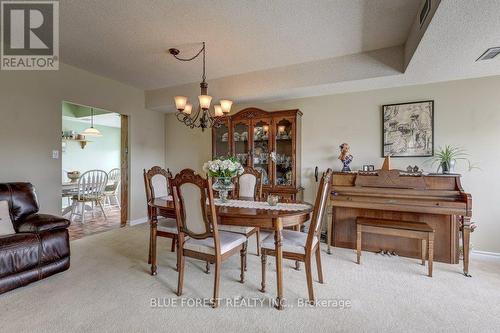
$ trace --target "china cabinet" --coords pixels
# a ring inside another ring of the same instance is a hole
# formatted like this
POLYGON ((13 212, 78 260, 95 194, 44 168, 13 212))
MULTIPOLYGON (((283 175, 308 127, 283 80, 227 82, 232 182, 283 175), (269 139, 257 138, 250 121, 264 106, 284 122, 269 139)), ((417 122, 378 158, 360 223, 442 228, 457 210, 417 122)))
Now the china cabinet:
POLYGON ((265 198, 270 194, 278 195, 282 200, 302 200, 301 173, 301 138, 300 134, 302 113, 299 109, 268 112, 257 108, 247 108, 233 115, 225 117, 223 124, 219 128, 212 128, 212 157, 234 156, 245 166, 251 166, 262 173, 263 193, 265 198))

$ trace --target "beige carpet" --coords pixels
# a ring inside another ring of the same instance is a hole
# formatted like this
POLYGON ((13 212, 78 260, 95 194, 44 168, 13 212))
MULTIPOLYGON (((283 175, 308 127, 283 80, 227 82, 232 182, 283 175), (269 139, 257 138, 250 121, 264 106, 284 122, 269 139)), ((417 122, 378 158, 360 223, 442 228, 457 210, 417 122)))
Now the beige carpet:
MULTIPOLYGON (((177 301, 209 298, 212 292, 213 276, 202 273, 204 262, 188 261, 186 273, 184 298, 177 298, 174 293, 178 274, 174 271, 175 257, 169 250, 170 240, 159 239, 159 274, 155 278, 149 275, 149 267, 146 262, 148 231, 145 225, 114 230, 72 242, 72 268, 68 271, 0 296, 0 332, 247 332, 419 331, 497 331, 500 326, 500 262, 482 258, 474 258, 471 267, 472 278, 463 277, 460 265, 435 264, 434 278, 427 278, 425 268, 419 265, 417 260, 387 257, 364 252, 362 266, 354 264, 355 255, 351 250, 338 249, 330 256, 323 252, 322 257, 326 284, 313 283, 317 297, 325 300, 348 299, 353 306, 346 308, 301 308, 297 306, 299 298, 307 297, 307 293, 304 270, 298 271, 291 269, 292 262, 286 262, 284 274, 285 294, 291 307, 281 311, 270 308, 267 299, 263 307, 229 307, 223 303, 217 310, 209 307, 195 308, 186 306, 151 308, 151 298, 160 298, 163 306, 172 299, 177 301)), ((258 291, 260 284, 260 259, 254 255, 254 244, 249 244, 250 252, 246 284, 237 283, 239 275, 239 258, 235 257, 226 263, 222 271, 221 297, 250 299, 275 296, 274 262, 268 263, 268 291, 265 295, 258 291)))

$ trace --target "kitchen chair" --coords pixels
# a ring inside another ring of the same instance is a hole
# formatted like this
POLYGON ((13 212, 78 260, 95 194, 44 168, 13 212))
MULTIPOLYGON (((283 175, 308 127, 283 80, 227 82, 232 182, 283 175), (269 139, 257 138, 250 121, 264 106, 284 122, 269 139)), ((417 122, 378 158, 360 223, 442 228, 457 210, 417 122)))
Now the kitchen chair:
MULTIPOLYGON (((308 233, 286 229, 282 231, 282 235, 283 241, 282 245, 283 251, 283 258, 293 260, 305 262, 307 284, 309 296, 309 302, 313 304, 315 300, 312 281, 312 269, 311 265, 312 257, 315 253, 319 282, 323 284, 323 278, 320 254, 320 227, 329 196, 330 182, 332 175, 332 170, 328 169, 321 179, 316 198, 315 205, 308 233)), ((262 268, 262 276, 261 291, 265 293, 266 267, 267 255, 275 256, 275 246, 274 235, 270 235, 262 242, 262 254, 261 258, 262 268)))
POLYGON ((86 203, 91 202, 92 217, 94 217, 94 211, 95 205, 99 206, 105 219, 108 219, 102 205, 104 189, 108 181, 108 176, 106 172, 102 170, 91 170, 82 174, 78 180, 77 190, 78 189, 77 194, 72 197, 72 208, 70 218, 71 222, 74 215, 79 215, 81 218, 81 224, 85 223, 85 217, 86 203), (79 214, 78 211, 78 204, 80 204, 81 209, 79 214))
MULTIPOLYGON (((235 189, 233 195, 233 199, 246 198, 252 198, 256 201, 260 201, 262 197, 262 174, 253 168, 246 166, 244 170, 243 174, 236 178, 235 189)), ((231 232, 244 235, 248 238, 254 234, 256 235, 257 249, 257 256, 260 256, 260 232, 259 228, 253 227, 243 227, 237 226, 221 225, 218 230, 231 232)))
POLYGON ((115 168, 111 170, 110 170, 108 174, 108 183, 105 188, 104 192, 105 198, 105 203, 108 203, 111 207, 111 198, 113 198, 116 204, 119 208, 121 208, 120 204, 120 200, 118 196, 118 191, 121 181, 121 171, 119 168, 115 168))
POLYGON ((170 179, 179 232, 178 239, 178 258, 179 268, 177 296, 182 296, 185 262, 185 257, 206 261, 215 264, 215 271, 212 307, 218 307, 221 263, 239 251, 241 256, 240 283, 244 283, 244 269, 246 258, 247 238, 243 235, 218 230, 216 211, 212 188, 212 183, 210 179, 205 179, 190 169, 184 169, 171 180, 170 179))
MULTIPOLYGON (((169 195, 168 179, 172 177, 171 171, 165 170, 158 166, 153 166, 148 172, 144 168, 143 172, 145 187, 147 203, 156 198, 165 197, 169 195)), ((174 216, 170 217, 164 217, 158 218, 156 233, 151 227, 150 231, 150 237, 148 263, 150 264, 153 251, 156 251, 156 237, 163 237, 172 239, 171 250, 174 253, 176 244, 178 232, 177 229, 177 223, 174 216)), ((148 218, 151 223, 152 220, 152 213, 151 208, 147 205, 148 218)))

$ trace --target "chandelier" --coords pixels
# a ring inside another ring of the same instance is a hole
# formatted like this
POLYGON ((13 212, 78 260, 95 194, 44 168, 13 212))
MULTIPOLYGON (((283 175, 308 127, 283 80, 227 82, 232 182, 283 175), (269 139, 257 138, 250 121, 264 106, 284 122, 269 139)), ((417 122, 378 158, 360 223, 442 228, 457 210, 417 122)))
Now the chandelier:
POLYGON ((208 85, 206 81, 205 65, 206 51, 205 42, 203 42, 202 47, 192 58, 179 58, 180 50, 175 48, 171 48, 167 51, 179 61, 190 62, 202 54, 203 56, 203 64, 202 81, 200 84, 201 93, 198 97, 198 106, 194 111, 192 104, 188 103, 188 98, 184 96, 175 96, 174 98, 177 111, 176 115, 178 120, 191 128, 201 128, 203 132, 207 128, 213 127, 217 128, 220 126, 225 115, 229 113, 233 102, 224 98, 218 102, 221 104, 214 105, 213 113, 211 112, 210 107, 212 98, 208 93, 208 85))

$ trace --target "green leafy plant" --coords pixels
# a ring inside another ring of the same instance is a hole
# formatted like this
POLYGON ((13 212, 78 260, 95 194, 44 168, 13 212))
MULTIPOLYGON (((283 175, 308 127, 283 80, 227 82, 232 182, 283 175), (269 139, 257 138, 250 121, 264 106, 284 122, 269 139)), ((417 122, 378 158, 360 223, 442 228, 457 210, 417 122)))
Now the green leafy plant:
POLYGON ((466 150, 460 147, 451 145, 446 145, 443 147, 439 147, 438 151, 436 152, 434 157, 430 159, 432 166, 438 165, 442 167, 443 173, 449 172, 457 161, 465 161, 467 165, 468 171, 470 171, 475 168, 476 168, 471 162, 468 158, 469 155, 466 150))

